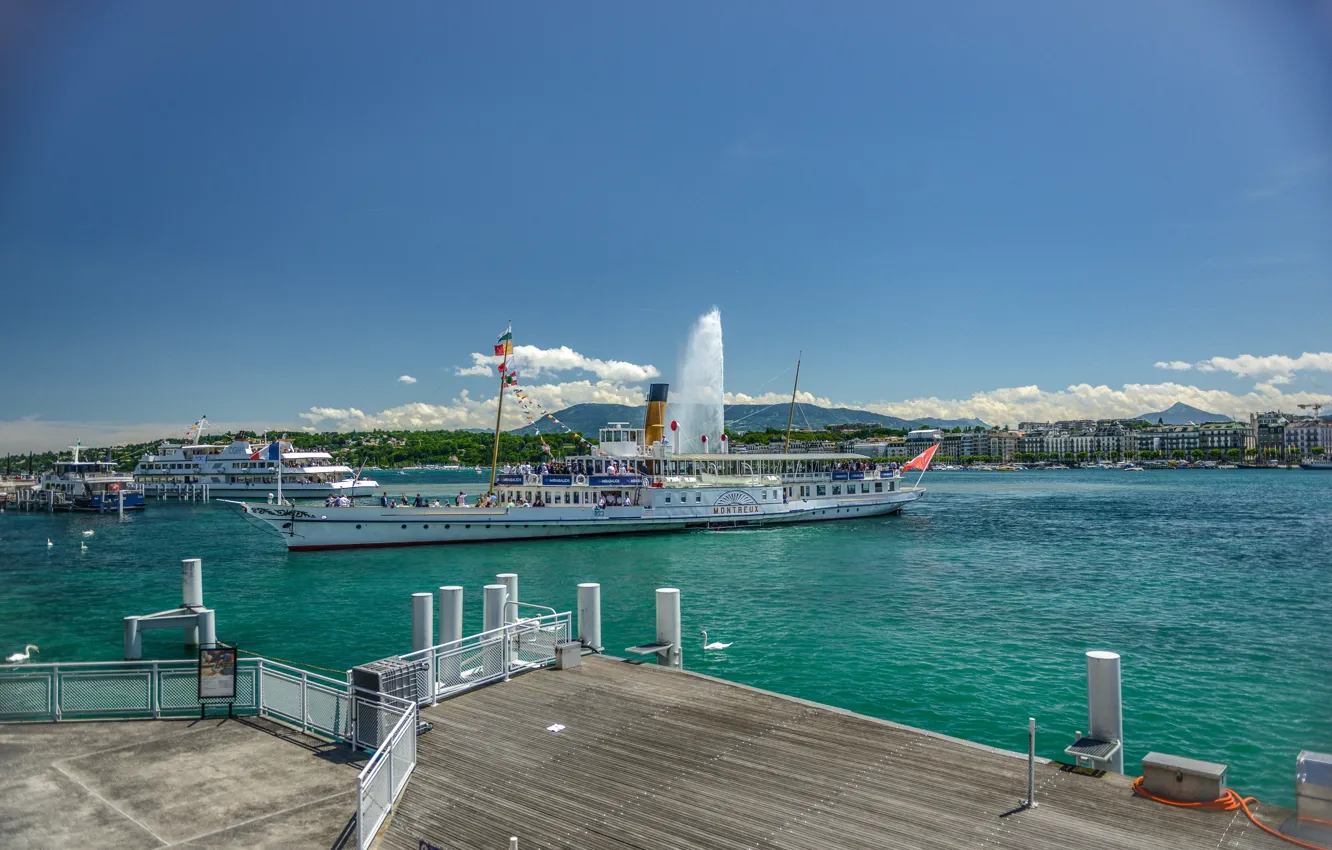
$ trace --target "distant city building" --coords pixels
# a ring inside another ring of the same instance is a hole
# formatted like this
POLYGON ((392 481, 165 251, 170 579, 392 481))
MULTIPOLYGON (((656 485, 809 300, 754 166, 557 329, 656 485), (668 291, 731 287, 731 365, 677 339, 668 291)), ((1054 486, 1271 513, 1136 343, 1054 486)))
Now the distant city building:
POLYGON ((1250 426, 1255 436, 1257 449, 1265 456, 1272 454, 1284 454, 1286 449, 1284 433, 1289 422, 1300 418, 1280 411, 1269 411, 1250 415, 1250 426))
POLYGON ((888 437, 886 438, 874 438, 846 442, 840 447, 844 451, 870 456, 880 456, 887 457, 900 456, 905 457, 909 455, 905 439, 900 437, 888 437))
POLYGON ((1283 435, 1285 448, 1287 452, 1298 450, 1302 455, 1310 455, 1313 449, 1320 447, 1326 450, 1332 448, 1332 423, 1310 419, 1286 424, 1283 435))

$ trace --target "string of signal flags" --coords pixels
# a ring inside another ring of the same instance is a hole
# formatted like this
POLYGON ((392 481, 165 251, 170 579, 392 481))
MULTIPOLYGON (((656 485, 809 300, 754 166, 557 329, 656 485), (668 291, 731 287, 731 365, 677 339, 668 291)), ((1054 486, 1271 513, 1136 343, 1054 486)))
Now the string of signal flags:
MULTIPOLYGON (((565 434, 573 437, 579 444, 584 446, 594 455, 604 454, 599 448, 561 421, 551 412, 546 409, 519 385, 516 360, 512 368, 509 361, 514 358, 511 324, 498 338, 494 348, 495 355, 504 358, 497 366, 501 380, 501 393, 507 389, 511 390, 518 401, 524 417, 537 435, 542 436, 539 424, 548 419, 565 434)), ((552 453, 552 449, 542 437, 541 447, 545 452, 552 453)))

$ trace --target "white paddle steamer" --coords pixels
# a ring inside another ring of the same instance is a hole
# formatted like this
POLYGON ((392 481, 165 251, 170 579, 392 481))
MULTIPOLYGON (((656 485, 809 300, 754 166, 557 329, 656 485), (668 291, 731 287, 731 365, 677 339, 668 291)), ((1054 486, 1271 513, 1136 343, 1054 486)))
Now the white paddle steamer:
MULTIPOLYGON (((675 454, 666 435, 667 384, 654 384, 650 387, 645 428, 614 426, 602 430, 596 453, 567 459, 565 473, 492 475, 495 506, 397 507, 368 506, 332 507, 234 502, 244 513, 275 528, 289 550, 299 551, 552 538, 604 534, 738 528, 788 523, 864 518, 895 513, 924 494, 924 488, 906 484, 900 473, 857 453, 761 453, 675 454)), ((930 458, 924 455, 906 467, 924 470, 930 458)))

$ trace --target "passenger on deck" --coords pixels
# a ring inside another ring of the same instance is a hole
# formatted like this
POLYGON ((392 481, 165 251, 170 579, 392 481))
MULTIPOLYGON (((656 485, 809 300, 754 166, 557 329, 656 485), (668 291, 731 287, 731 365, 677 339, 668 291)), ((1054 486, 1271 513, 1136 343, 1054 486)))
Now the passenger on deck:
POLYGON ((337 503, 337 507, 348 507, 352 506, 352 501, 349 497, 344 494, 338 498, 337 503))
POLYGON ((465 493, 460 491, 456 498, 455 503, 456 507, 467 507, 465 493))
POLYGON ((414 507, 427 507, 426 503, 422 496, 418 493, 415 497, 413 504, 414 507))
POLYGON ((384 491, 381 497, 381 507, 389 508, 390 502, 390 498, 387 492, 388 491, 384 491))

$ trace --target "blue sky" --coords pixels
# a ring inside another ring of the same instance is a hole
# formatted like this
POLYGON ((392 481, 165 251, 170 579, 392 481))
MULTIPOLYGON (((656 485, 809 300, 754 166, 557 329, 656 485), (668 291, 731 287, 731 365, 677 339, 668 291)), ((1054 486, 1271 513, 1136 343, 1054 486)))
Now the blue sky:
POLYGON ((0 255, 6 358, 0 395, 0 447, 177 432, 199 415, 244 428, 385 424, 460 425, 484 419, 495 392, 490 377, 460 375, 512 317, 518 343, 533 346, 529 386, 549 404, 634 397, 651 371, 670 381, 691 322, 714 304, 723 311, 727 390, 757 398, 786 391, 796 351, 805 350, 802 385, 815 398, 912 415, 978 415, 993 422, 1029 415, 1133 413, 1176 398, 1229 413, 1332 394, 1332 109, 1332 3, 680 3, 654 7, 619 3, 174 4, 127 2, 80 9, 71 4, 8 4, 0 22, 0 255), (640 366, 640 372, 587 364, 589 359, 640 366))

